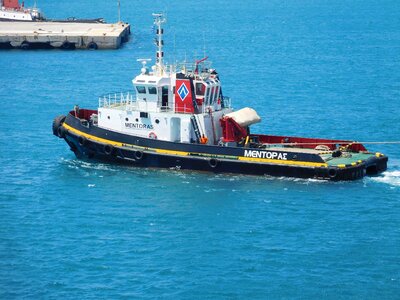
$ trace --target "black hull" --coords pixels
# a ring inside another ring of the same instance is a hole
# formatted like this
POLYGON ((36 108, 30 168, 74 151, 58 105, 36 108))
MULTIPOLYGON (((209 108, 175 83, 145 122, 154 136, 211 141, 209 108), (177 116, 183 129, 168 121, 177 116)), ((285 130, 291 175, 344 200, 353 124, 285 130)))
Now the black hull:
POLYGON ((64 124, 56 124, 52 126, 54 134, 65 139, 74 153, 79 158, 88 158, 107 162, 128 164, 133 166, 142 167, 174 169, 204 171, 216 173, 226 173, 284 177, 311 178, 326 180, 352 180, 359 179, 367 175, 377 174, 387 169, 387 156, 374 156, 356 165, 347 165, 343 167, 328 167, 319 156, 302 153, 290 153, 289 161, 261 160, 243 157, 244 148, 236 147, 224 147, 195 144, 187 144, 168 142, 127 135, 102 129, 95 126, 88 126, 86 123, 82 124, 79 119, 69 115, 65 120, 64 124))

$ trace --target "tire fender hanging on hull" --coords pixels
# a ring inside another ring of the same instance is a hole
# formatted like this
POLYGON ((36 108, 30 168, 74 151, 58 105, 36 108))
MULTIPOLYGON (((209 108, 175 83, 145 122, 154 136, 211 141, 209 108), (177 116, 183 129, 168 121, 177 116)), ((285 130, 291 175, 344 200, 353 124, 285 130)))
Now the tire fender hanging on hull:
POLYGON ((60 132, 63 132, 60 129, 66 118, 66 116, 62 115, 61 115, 57 117, 53 120, 52 128, 53 134, 54 135, 60 138, 62 138, 66 135, 62 136, 60 134, 60 132))
POLYGON ((136 152, 135 150, 134 156, 136 160, 141 160, 143 157, 144 153, 141 151, 137 150, 136 152))
POLYGON ((107 144, 106 143, 103 147, 103 150, 106 155, 109 156, 113 155, 115 153, 115 149, 113 145, 107 144))
POLYGON ((214 169, 218 166, 219 162, 219 160, 215 158, 212 158, 208 160, 208 165, 213 169, 214 169))
POLYGON ((82 136, 79 136, 78 138, 78 142, 80 146, 85 146, 87 144, 87 140, 86 137, 82 136))

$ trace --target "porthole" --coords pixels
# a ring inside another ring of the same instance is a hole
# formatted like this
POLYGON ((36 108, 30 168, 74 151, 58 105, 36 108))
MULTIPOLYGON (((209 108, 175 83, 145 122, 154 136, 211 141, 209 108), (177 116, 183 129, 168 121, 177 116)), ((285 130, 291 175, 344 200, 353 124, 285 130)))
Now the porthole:
POLYGON ((159 124, 160 120, 159 122, 159 119, 155 119, 155 123, 158 124, 159 124))
POLYGON ((136 118, 136 122, 140 121, 138 120, 140 119, 136 118))
POLYGON ((127 118, 125 118, 125 121, 129 121, 129 119, 127 118))
POLYGON ((110 116, 107 116, 108 119, 110 119, 110 116))

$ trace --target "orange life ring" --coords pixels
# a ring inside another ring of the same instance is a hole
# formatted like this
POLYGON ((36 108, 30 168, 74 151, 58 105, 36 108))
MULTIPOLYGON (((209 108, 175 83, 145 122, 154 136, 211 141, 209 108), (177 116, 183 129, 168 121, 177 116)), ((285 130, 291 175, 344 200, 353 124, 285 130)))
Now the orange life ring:
POLYGON ((149 138, 152 139, 157 139, 157 135, 153 132, 150 132, 149 134, 149 138))

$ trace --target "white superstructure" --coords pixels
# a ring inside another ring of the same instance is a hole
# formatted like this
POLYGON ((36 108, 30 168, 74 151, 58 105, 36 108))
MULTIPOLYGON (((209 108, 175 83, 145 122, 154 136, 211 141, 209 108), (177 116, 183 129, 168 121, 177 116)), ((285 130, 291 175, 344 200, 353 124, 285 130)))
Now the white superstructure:
POLYGON ((100 97, 99 102, 98 114, 94 121, 99 127, 118 132, 132 135, 168 141, 185 143, 198 142, 213 145, 218 143, 223 135, 220 120, 224 115, 232 111, 228 99, 222 96, 221 85, 218 75, 204 59, 196 62, 195 64, 165 65, 163 61, 163 30, 161 25, 166 21, 161 14, 154 14, 157 31, 156 46, 157 44, 156 63, 150 68, 146 65, 151 59, 138 59, 142 63, 141 74, 133 78, 134 93, 121 93, 100 97))

